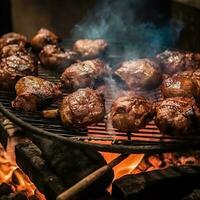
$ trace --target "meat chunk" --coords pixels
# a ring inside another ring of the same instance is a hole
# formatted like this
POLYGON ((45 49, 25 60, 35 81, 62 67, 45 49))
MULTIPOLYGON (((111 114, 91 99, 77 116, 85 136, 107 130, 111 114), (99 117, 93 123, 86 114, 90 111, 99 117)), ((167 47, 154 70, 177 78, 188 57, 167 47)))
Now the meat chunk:
POLYGON ((89 125, 100 122, 104 118, 105 112, 104 97, 96 91, 92 89, 86 88, 82 89, 80 89, 64 98, 60 108, 60 115, 63 125, 67 126, 80 127, 81 127, 89 125))
POLYGON ((8 90, 13 90, 17 81, 22 77, 30 75, 37 75, 37 67, 35 64, 35 62, 31 56, 23 54, 18 54, 20 55, 13 55, 2 59, 0 63, 0 88, 8 90))
POLYGON ((51 82, 37 77, 32 76, 28 76, 21 78, 17 83, 15 87, 15 88, 17 96, 15 100, 12 103, 12 107, 15 109, 23 110, 28 111, 34 111, 41 108, 41 107, 46 106, 60 98, 62 94, 58 86, 51 82))
POLYGON ((31 46, 35 49, 33 50, 40 51, 45 45, 50 44, 57 44, 58 40, 59 39, 57 35, 56 35, 52 32, 47 29, 43 28, 42 27, 32 39, 31 42, 31 46))
POLYGON ((175 75, 173 76, 168 78, 163 81, 161 88, 162 93, 164 98, 177 97, 195 97, 197 93, 196 92, 196 88, 194 83, 191 78, 184 77, 179 75, 175 75))
POLYGON ((64 50, 60 48, 55 45, 46 45, 42 50, 39 55, 42 65, 51 68, 55 68, 59 67, 68 66, 74 62, 77 58, 77 53, 68 49, 69 50, 64 50))
POLYGON ((107 49, 108 45, 108 44, 105 40, 101 39, 92 40, 88 39, 80 39, 74 43, 73 50, 79 53, 80 56, 84 59, 90 59, 98 57, 101 54, 107 49))
POLYGON ((0 51, 0 56, 1 58, 6 57, 7 57, 18 54, 28 54, 27 50, 22 46, 17 44, 11 44, 4 46, 0 51))
POLYGON ((156 104, 155 109, 155 122, 158 127, 163 133, 173 135, 186 135, 196 131, 199 125, 198 125, 200 121, 200 110, 193 99, 189 98, 175 97, 173 98, 169 98, 160 102, 156 104))
POLYGON ((192 69, 196 69, 200 67, 200 54, 198 53, 185 52, 175 51, 171 51, 167 50, 162 53, 157 55, 156 57, 159 61, 163 68, 164 73, 169 74, 173 74, 182 71, 192 69))
POLYGON ((148 89, 155 88, 161 82, 162 76, 160 72, 159 65, 153 61, 149 59, 139 59, 137 60, 133 60, 122 62, 119 66, 119 68, 115 71, 114 76, 116 78, 122 80, 122 82, 126 84, 126 86, 130 89, 148 89))
POLYGON ((112 104, 110 113, 109 117, 112 122, 113 127, 119 129, 119 130, 128 132, 131 131, 135 131, 145 126, 146 123, 150 120, 152 120, 153 113, 152 112, 152 106, 150 102, 144 98, 144 97, 131 94, 127 94, 116 99, 112 104))
POLYGON ((0 49, 1 49, 5 46, 11 44, 19 44, 17 45, 25 47, 28 43, 27 39, 24 35, 17 33, 11 32, 6 34, 5 33, 2 37, 1 35, 0 42, 0 49))
POLYGON ((105 65, 102 61, 98 59, 93 59, 95 60, 89 60, 80 62, 73 64, 65 70, 60 79, 65 88, 69 90, 73 90, 73 91, 79 88, 90 87, 94 87, 95 83, 95 81, 99 80, 103 78, 103 76, 107 74, 106 66, 105 65))

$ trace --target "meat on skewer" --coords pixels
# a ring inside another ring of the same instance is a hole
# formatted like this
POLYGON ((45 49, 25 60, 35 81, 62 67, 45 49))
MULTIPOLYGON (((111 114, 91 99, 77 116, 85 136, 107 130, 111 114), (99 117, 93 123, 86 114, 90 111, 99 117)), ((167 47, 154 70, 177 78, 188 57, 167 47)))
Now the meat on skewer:
POLYGON ((73 64, 64 71, 60 79, 61 79, 61 82, 65 88, 72 91, 76 90, 80 88, 91 87, 91 88, 95 86, 95 82, 98 80, 99 81, 103 79, 103 78, 107 73, 107 69, 104 63, 99 59, 95 59, 93 60, 89 60, 80 62, 73 64))
POLYGON ((130 93, 130 94, 125 95, 118 98, 112 103, 111 110, 109 116, 110 119, 114 128, 116 128, 122 131, 130 132, 131 131, 135 131, 145 126, 146 123, 151 120, 153 115, 151 102, 150 102, 143 97, 141 96, 134 95, 130 93))
POLYGON ((15 87, 15 88, 17 96, 15 100, 12 103, 12 107, 15 109, 23 110, 28 111, 35 111, 39 109, 44 106, 47 106, 58 99, 62 96, 62 92, 60 90, 58 86, 51 82, 37 77, 32 76, 28 76, 21 78, 17 83, 15 87))
POLYGON ((132 60, 123 62, 119 65, 119 68, 115 71, 114 76, 115 78, 119 79, 130 89, 151 89, 157 87, 158 85, 161 81, 162 77, 159 66, 157 63, 149 59, 140 59, 136 60, 132 60))
POLYGON ((108 45, 108 44, 105 40, 101 39, 92 40, 88 39, 80 39, 75 42, 73 46, 73 50, 77 52, 81 57, 81 58, 86 59, 92 59, 97 57, 101 55, 107 49, 108 45))

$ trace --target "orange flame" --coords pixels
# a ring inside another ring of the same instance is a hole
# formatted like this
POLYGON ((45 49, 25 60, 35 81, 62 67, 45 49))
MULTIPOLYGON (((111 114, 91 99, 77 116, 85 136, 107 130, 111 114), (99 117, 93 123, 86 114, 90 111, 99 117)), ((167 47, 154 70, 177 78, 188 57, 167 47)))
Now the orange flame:
POLYGON ((15 161, 11 159, 2 146, 0 144, 0 183, 6 183, 12 186, 12 188, 13 192, 17 192, 15 191, 21 192, 27 196, 28 197, 29 197, 37 195, 37 198, 41 200, 45 200, 45 196, 38 192, 38 191, 36 187, 17 165, 15 161))
MULTIPOLYGON (((134 171, 134 170, 139 164, 143 158, 144 156, 144 154, 133 154, 131 155, 130 155, 124 160, 116 166, 113 169, 114 173, 114 177, 113 181, 123 176, 128 174, 132 174, 134 171)), ((119 154, 114 153, 100 152, 106 161, 108 163, 115 159, 115 158, 119 156, 119 154)), ((111 185, 108 189, 109 193, 111 190, 111 185)))

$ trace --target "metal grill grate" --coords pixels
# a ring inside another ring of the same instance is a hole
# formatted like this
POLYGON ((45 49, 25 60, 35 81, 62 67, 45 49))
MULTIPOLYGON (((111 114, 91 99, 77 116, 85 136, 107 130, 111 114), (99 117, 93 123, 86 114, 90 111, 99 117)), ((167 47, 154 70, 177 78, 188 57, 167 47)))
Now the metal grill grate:
MULTIPOLYGON (((59 136, 61 139, 68 138, 67 140, 68 142, 72 141, 72 143, 83 144, 83 146, 93 147, 99 150, 106 151, 125 153, 132 153, 149 151, 152 152, 156 152, 178 150, 185 148, 190 148, 199 145, 200 141, 200 136, 197 135, 193 136, 184 136, 174 137, 168 136, 161 134, 153 121, 149 123, 143 128, 136 132, 132 133, 127 133, 121 132, 113 128, 105 117, 104 121, 100 123, 93 125, 83 129, 79 129, 67 128, 62 125, 59 119, 44 119, 42 116, 40 111, 32 112, 16 111, 11 108, 11 101, 15 99, 15 94, 7 91, 0 91, 0 101, 4 107, 0 107, 0 110, 10 118, 13 120, 13 117, 20 119, 35 127, 51 133, 55 136, 59 136), (14 114, 14 116, 11 116, 3 110, 5 107, 7 112, 8 111, 14 114)), ((39 70, 39 76, 45 79, 55 82, 59 82, 59 72, 57 75, 56 73, 40 67, 39 70)), ((105 93, 106 107, 108 113, 111 104, 113 100, 112 93, 112 88, 108 88, 105 93)), ((147 96, 150 100, 154 101, 158 101, 161 97, 160 91, 158 90, 145 93, 141 95, 147 96)), ((52 105, 48 108, 59 108, 59 102, 52 105)), ((34 131, 29 127, 25 127, 31 131, 36 132, 38 130, 34 131)), ((64 95, 68 94, 64 91, 63 91, 64 95)), ((15 119, 14 121, 18 123, 15 119)))

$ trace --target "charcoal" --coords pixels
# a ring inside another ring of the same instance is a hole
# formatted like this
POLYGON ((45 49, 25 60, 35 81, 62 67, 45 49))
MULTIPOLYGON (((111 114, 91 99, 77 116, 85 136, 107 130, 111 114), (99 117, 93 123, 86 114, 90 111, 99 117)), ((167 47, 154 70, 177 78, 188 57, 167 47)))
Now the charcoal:
POLYGON ((19 192, 15 192, 17 193, 10 193, 9 195, 5 195, 1 197, 0 196, 0 200, 28 200, 28 198, 23 194, 19 192))
POLYGON ((194 166, 182 166, 178 167, 169 167, 165 169, 160 170, 156 170, 149 172, 145 172, 135 175, 132 174, 124 176, 113 182, 112 196, 117 200, 140 200, 149 199, 160 200, 175 199, 177 200, 183 198, 187 194, 193 190, 194 188, 198 188, 200 185, 200 167, 194 166))
MULTIPOLYGON (((60 177, 67 187, 68 188, 75 184, 94 171, 107 164, 103 157, 96 150, 88 149, 87 147, 83 148, 69 144, 63 143, 55 139, 54 140, 50 140, 42 138, 37 138, 37 140, 34 140, 40 148, 42 152, 44 158, 47 164, 54 173, 59 177, 60 177)), ((99 179, 93 183, 91 187, 89 187, 85 190, 83 195, 89 195, 90 192, 98 194, 105 190, 111 183, 113 179, 113 171, 111 168, 110 171, 102 176, 103 177, 99 179)))
POLYGON ((42 158, 42 154, 38 147, 33 144, 29 139, 25 142, 17 145, 15 149, 16 155, 16 159, 17 163, 20 167, 29 177, 35 184, 41 192, 45 194, 46 198, 50 200, 55 199, 56 199, 57 195, 58 195, 66 189, 66 187, 62 181, 46 166, 45 162, 42 158))
POLYGON ((12 191, 11 185, 8 184, 4 182, 5 183, 1 183, 0 186, 0 197, 4 195, 8 195, 13 192, 12 191))

